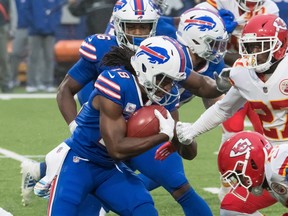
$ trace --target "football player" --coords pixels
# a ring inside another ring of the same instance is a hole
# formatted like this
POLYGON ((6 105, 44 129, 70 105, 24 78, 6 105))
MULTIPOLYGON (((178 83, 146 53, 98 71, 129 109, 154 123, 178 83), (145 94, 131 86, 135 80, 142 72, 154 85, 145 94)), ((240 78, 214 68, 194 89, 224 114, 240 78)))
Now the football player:
MULTIPOLYGON (((259 15, 254 17, 245 25, 239 42, 241 58, 235 64, 230 73, 230 78, 233 84, 232 88, 226 94, 223 99, 217 102, 201 115, 201 116, 194 124, 178 122, 176 129, 179 140, 184 144, 191 141, 197 136, 215 127, 224 121, 236 112, 244 103, 248 101, 253 110, 257 113, 261 121, 265 137, 274 145, 284 143, 288 138, 286 131, 286 113, 287 99, 286 86, 287 74, 285 73, 287 65, 288 57, 286 53, 288 44, 288 32, 286 24, 282 19, 274 15, 259 15)), ((243 208, 239 205, 238 213, 247 213, 251 214, 261 208, 257 205, 250 204, 248 209, 243 208)), ((231 210, 235 211, 235 207, 226 195, 221 204, 222 208, 228 211, 231 210)), ((262 207, 266 207, 266 202, 260 202, 262 207)))
MULTIPOLYGON (((125 46, 113 48, 103 59, 103 65, 110 66, 110 69, 104 70, 95 82, 95 89, 91 94, 87 103, 83 105, 75 120, 78 124, 71 137, 63 141, 70 148, 60 168, 60 172, 53 181, 48 210, 48 215, 78 215, 80 204, 89 193, 94 193, 107 208, 120 215, 157 215, 152 199, 142 182, 123 162, 157 146, 162 142, 171 141, 174 136, 174 117, 177 121, 177 105, 180 93, 175 83, 186 79, 186 61, 184 52, 176 41, 168 37, 149 37, 142 41, 134 56, 132 51, 125 46), (126 137, 126 120, 139 108, 154 103, 165 106, 172 114, 168 113, 165 119, 157 109, 154 115, 159 119, 160 129, 159 134, 141 138, 134 138, 126 137)), ((208 205, 193 190, 195 207, 193 213, 199 215, 212 215, 208 205)), ((192 144, 186 147, 187 151, 193 152, 192 144)), ((61 151, 62 146, 57 150, 61 151)))
MULTIPOLYGON (((219 171, 224 179, 231 185, 232 189, 230 193, 226 196, 233 197, 231 200, 240 199, 242 205, 239 206, 237 202, 234 201, 235 211, 228 211, 222 208, 220 210, 220 215, 240 215, 237 209, 242 208, 247 209, 247 206, 254 205, 259 208, 264 207, 263 202, 267 207, 279 201, 284 207, 288 208, 288 199, 286 191, 288 187, 287 182, 287 165, 288 147, 287 142, 279 145, 272 146, 265 137, 255 132, 239 132, 224 143, 221 147, 218 156, 218 165, 219 171)), ((253 213, 248 215, 262 215, 253 213)))
MULTIPOLYGON (((97 53, 101 51, 101 47, 110 47, 119 45, 134 49, 138 46, 140 41, 154 33, 156 22, 153 18, 157 18, 159 14, 153 12, 153 17, 149 1, 141 1, 145 6, 145 11, 137 10, 139 14, 135 15, 135 8, 140 1, 131 1, 126 4, 116 5, 114 16, 115 21, 116 37, 105 35, 94 35, 87 38, 83 43, 80 49, 82 57, 67 74, 59 88, 58 97, 59 107, 67 123, 69 123, 72 132, 77 125, 77 121, 71 121, 75 118, 76 112, 76 104, 73 97, 75 93, 87 83, 96 78, 98 74, 95 68, 101 71, 106 67, 99 63, 103 55, 97 53), (106 43, 107 46, 102 45, 106 43)), ((190 215, 194 212, 198 212, 199 206, 197 200, 200 200, 195 192, 191 187, 185 176, 183 165, 181 158, 178 154, 174 154, 166 163, 171 165, 163 166, 163 162, 155 161, 154 156, 157 146, 148 152, 132 158, 129 162, 130 166, 138 170, 149 178, 169 191, 174 198, 182 207, 186 215, 190 215), (143 162, 146 157, 150 158, 149 160, 153 165, 143 162)), ((194 94, 209 97, 216 97, 222 94, 216 88, 215 82, 210 78, 202 76, 190 71, 187 78, 182 85, 190 89, 194 94)), ((44 189, 50 182, 40 181, 34 191, 41 196, 41 183, 44 189)), ((188 50, 184 49, 185 56, 188 56, 188 50)), ((188 68, 193 68, 190 61, 188 68)))

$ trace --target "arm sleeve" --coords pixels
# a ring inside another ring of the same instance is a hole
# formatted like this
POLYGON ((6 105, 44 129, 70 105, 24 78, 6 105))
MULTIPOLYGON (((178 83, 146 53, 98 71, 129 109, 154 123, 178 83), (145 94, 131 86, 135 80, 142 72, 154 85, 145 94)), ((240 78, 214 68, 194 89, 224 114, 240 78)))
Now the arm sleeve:
POLYGON ((234 114, 246 101, 238 92, 238 90, 234 87, 232 87, 228 92, 223 99, 217 102, 203 113, 198 119, 192 126, 191 131, 191 132, 194 138, 195 137, 210 130, 214 128, 223 122, 234 114))

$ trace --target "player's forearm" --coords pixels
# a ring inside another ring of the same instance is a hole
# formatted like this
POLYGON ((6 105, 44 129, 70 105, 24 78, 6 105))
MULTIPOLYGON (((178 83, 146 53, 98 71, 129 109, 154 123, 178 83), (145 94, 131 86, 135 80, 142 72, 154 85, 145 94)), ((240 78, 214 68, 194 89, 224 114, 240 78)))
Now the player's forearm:
POLYGON ((77 114, 77 104, 74 98, 74 95, 66 89, 64 89, 60 87, 57 94, 57 101, 58 107, 64 119, 68 125, 74 120, 77 114))

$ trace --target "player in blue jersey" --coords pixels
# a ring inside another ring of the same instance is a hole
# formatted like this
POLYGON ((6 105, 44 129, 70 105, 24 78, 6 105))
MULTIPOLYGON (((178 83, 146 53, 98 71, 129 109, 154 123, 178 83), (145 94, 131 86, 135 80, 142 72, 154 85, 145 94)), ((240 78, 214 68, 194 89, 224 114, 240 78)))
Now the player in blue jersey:
MULTIPOLYGON (((87 103, 83 105, 75 120, 78 125, 70 138, 63 141, 70 148, 61 167, 59 174, 53 181, 48 210, 48 215, 77 215, 79 211, 79 205, 89 193, 94 193, 107 208, 120 215, 157 215, 152 199, 142 182, 122 161, 138 155, 152 148, 162 142, 174 140, 174 119, 177 120, 177 101, 179 97, 179 92, 175 83, 185 79, 186 75, 185 70, 186 62, 184 53, 177 42, 170 38, 165 37, 152 37, 145 40, 141 43, 135 55, 130 59, 132 51, 126 47, 116 47, 104 57, 103 64, 110 66, 110 70, 105 70, 98 78, 95 84, 95 89, 91 94, 87 103), (159 134, 141 138, 134 138, 126 137, 126 121, 135 111, 144 106, 154 103, 164 106, 170 111, 165 119, 157 110, 154 115, 159 119, 160 129, 159 134)), ((210 214, 208 205, 203 201, 199 207, 199 211, 207 210, 210 214)), ((185 147, 187 151, 193 151, 192 144, 185 147)))
MULTIPOLYGON (((134 168, 141 170, 141 172, 148 176, 157 182, 157 186, 161 185, 165 187, 180 204, 187 215, 191 215, 194 211, 193 208, 197 208, 198 206, 195 197, 195 192, 190 186, 185 176, 182 161, 178 154, 174 154, 165 164, 173 164, 173 167, 177 167, 179 175, 178 176, 172 175, 169 176, 169 172, 173 172, 172 165, 168 173, 167 170, 159 172, 159 170, 163 169, 163 163, 159 162, 153 160, 154 155, 157 148, 155 147, 150 154, 146 154, 151 162, 156 163, 156 165, 143 164, 143 159, 141 158, 145 154, 134 158, 130 161, 134 168), (161 173, 165 171, 169 177, 168 179, 161 173), (151 170, 151 166, 156 169, 151 170), (177 192, 181 190, 181 193, 177 192)), ((188 77, 188 79, 182 85, 190 88, 197 95, 208 97, 215 97, 221 94, 220 92, 216 91, 215 83, 210 80, 196 74, 192 72, 188 77)), ((68 100, 72 99, 74 104, 72 107, 66 105, 69 104, 61 100, 62 104, 73 110, 75 106, 75 112, 65 112, 64 117, 70 116, 70 119, 74 119, 76 114, 75 102, 72 96, 78 91, 73 89, 74 85, 80 85, 77 83, 83 83, 73 79, 77 75, 81 77, 86 74, 79 73, 79 71, 87 71, 78 66, 83 66, 83 64, 79 64, 77 63, 67 75, 68 78, 64 80, 60 87, 60 94, 62 87, 66 91, 72 90, 72 93, 66 95, 63 99, 68 100), (76 75, 73 77, 73 71, 76 75)), ((92 44, 98 40, 102 46, 106 38, 109 42, 114 38, 105 35, 101 35, 100 40, 97 35, 96 35, 89 39, 89 38, 85 40, 85 47, 81 47, 82 58, 79 60, 88 64, 84 66, 89 65, 88 69, 95 73, 96 72, 91 70, 94 69, 96 64, 88 58, 86 56, 99 59, 92 50, 100 50, 92 44), (82 54, 85 53, 85 56, 82 54)), ((121 32, 117 36, 124 46, 135 47, 127 39, 126 35, 121 32)), ((120 25, 127 25, 125 17, 131 18, 123 13, 116 17, 121 21, 120 25)), ((153 189, 155 186, 146 184, 149 189, 153 189)), ((185 55, 188 56, 188 50, 184 48, 185 55)), ((70 125, 75 125, 76 121, 72 121, 70 125)), ((191 61, 189 67, 192 68, 191 61)), ((97 77, 97 72, 94 76, 97 77)), ((69 123, 69 121, 65 120, 69 123)))
MULTIPOLYGON (((213 78, 215 71, 218 75, 224 69, 225 65, 223 58, 226 52, 226 47, 228 40, 228 35, 221 17, 217 14, 209 10, 201 8, 193 8, 186 11, 181 15, 177 33, 177 38, 179 42, 189 49, 190 58, 193 64, 193 70, 199 74, 213 78)), ((176 150, 169 142, 159 148, 157 152, 156 158, 162 160, 166 159, 168 156, 176 150)), ((190 91, 179 85, 181 93, 180 102, 180 106, 191 100, 195 95, 190 91)), ((213 104, 223 96, 218 98, 210 99, 202 97, 204 106, 207 108, 213 104)))

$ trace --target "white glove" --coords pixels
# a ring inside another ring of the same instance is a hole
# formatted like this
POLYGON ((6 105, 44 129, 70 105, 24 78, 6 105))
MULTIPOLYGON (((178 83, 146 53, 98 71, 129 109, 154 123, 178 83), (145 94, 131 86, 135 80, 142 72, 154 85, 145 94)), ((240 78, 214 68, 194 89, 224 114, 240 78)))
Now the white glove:
POLYGON ((176 127, 176 131, 179 142, 184 145, 188 145, 191 144, 194 138, 192 135, 191 130, 192 132, 192 125, 191 123, 177 122, 176 127))
POLYGON ((169 111, 167 111, 167 118, 164 118, 161 113, 157 110, 155 108, 154 113, 157 118, 158 118, 159 122, 159 126, 160 132, 158 133, 163 133, 167 135, 169 137, 169 141, 171 141, 174 136, 174 134, 175 122, 171 115, 169 111))
POLYGON ((231 87, 232 86, 229 78, 231 68, 224 68, 220 73, 218 76, 217 72, 214 72, 213 75, 216 82, 218 91, 223 92, 221 93, 226 93, 231 87))
POLYGON ((74 119, 69 125, 70 126, 68 126, 71 133, 72 135, 74 131, 78 125, 74 119))

